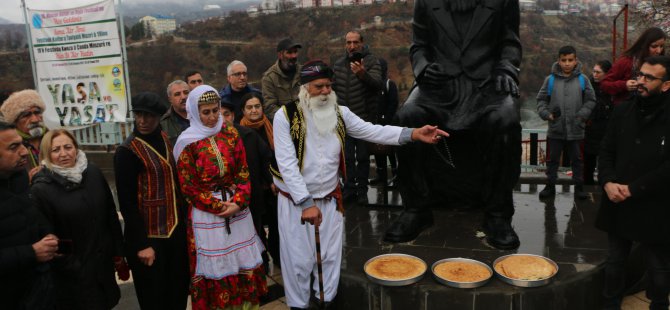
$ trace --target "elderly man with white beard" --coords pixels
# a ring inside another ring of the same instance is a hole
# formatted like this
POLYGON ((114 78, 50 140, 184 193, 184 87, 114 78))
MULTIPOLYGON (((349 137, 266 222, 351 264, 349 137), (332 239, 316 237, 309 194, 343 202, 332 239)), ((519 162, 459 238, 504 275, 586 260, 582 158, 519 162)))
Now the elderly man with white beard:
POLYGON ((0 111, 3 115, 6 122, 15 125, 18 133, 23 139, 23 145, 29 150, 28 163, 25 167, 28 169, 30 178, 40 170, 39 157, 39 149, 43 135, 48 131, 43 121, 43 113, 45 109, 45 105, 39 94, 35 90, 29 89, 25 89, 11 94, 0 107, 0 111))
MULTIPOLYGON (((433 144, 449 135, 435 126, 426 126, 416 129, 376 125, 363 121, 346 107, 337 105, 335 93, 331 90, 333 71, 322 61, 317 60, 306 63, 301 69, 298 101, 285 105, 274 117, 274 131, 275 151, 278 169, 272 169, 275 184, 279 190, 278 201, 278 215, 280 243, 281 266, 287 303, 291 309, 308 308, 310 299, 310 273, 317 277, 314 225, 318 225, 320 233, 324 297, 327 306, 331 305, 336 295, 339 281, 342 245, 343 217, 342 197, 338 171, 344 173, 343 143, 345 135, 380 144, 399 145, 416 141, 433 144)), ((314 290, 318 292, 318 281, 314 280, 314 290)))

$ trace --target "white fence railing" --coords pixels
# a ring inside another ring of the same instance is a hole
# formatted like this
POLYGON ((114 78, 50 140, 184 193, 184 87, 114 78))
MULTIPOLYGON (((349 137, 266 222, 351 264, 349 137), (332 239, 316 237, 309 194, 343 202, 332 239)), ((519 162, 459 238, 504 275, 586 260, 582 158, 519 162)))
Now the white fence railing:
POLYGON ((123 123, 99 123, 82 129, 74 130, 73 133, 79 145, 86 146, 112 146, 120 144, 132 133, 133 125, 133 120, 131 119, 123 123))

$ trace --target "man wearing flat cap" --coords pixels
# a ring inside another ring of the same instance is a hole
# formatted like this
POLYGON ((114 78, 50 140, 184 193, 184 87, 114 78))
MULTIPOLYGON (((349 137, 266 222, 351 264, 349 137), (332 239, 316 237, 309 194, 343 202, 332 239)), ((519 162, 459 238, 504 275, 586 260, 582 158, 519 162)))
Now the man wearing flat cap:
POLYGON ((47 129, 43 121, 43 113, 45 109, 45 105, 42 99, 36 91, 31 89, 25 89, 11 94, 4 102, 0 108, 0 112, 4 116, 5 122, 15 125, 18 133, 23 139, 23 145, 29 150, 28 162, 25 167, 29 170, 29 176, 32 177, 39 169, 39 148, 43 135, 46 133, 47 129))
MULTIPOLYGON (((324 298, 327 307, 333 307, 332 303, 336 295, 339 280, 342 249, 343 217, 342 199, 339 178, 343 170, 343 146, 345 135, 375 143, 397 145, 420 141, 426 143, 435 143, 448 134, 431 125, 416 129, 388 126, 374 125, 359 118, 348 107, 338 106, 336 94, 331 91, 333 72, 324 62, 316 60, 305 63, 301 69, 298 100, 285 105, 278 111, 274 120, 274 143, 278 169, 272 169, 273 179, 280 193, 278 197, 278 215, 280 242, 281 267, 287 302, 291 309, 304 309, 310 305, 310 274, 316 274, 315 225, 319 225, 323 278, 324 298)), ((319 291, 318 281, 314 282, 314 291, 319 291)))
POLYGON ((264 112, 267 117, 272 120, 276 111, 280 109, 282 106, 294 101, 298 98, 300 74, 300 64, 298 64, 298 50, 302 47, 300 43, 294 42, 288 38, 280 41, 276 47, 278 60, 263 74, 262 81, 262 91, 264 102, 264 112))
POLYGON ((132 98, 132 110, 135 118, 134 131, 116 151, 114 161, 118 200, 125 224, 125 249, 128 262, 132 271, 137 298, 142 309, 185 309, 189 290, 189 275, 184 218, 186 204, 183 202, 176 173, 176 166, 172 154, 173 148, 166 133, 161 131, 160 124, 161 117, 166 111, 168 106, 156 93, 142 92, 132 98))

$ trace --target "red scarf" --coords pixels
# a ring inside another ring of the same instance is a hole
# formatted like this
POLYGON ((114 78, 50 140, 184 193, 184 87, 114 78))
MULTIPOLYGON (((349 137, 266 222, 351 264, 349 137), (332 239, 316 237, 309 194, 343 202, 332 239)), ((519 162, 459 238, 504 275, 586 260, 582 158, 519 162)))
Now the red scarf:
POLYGON ((272 150, 274 150, 273 129, 272 125, 267 117, 263 114, 262 118, 256 121, 249 120, 246 116, 241 119, 240 125, 251 128, 255 129, 259 129, 260 127, 264 127, 265 133, 267 137, 269 143, 272 150))

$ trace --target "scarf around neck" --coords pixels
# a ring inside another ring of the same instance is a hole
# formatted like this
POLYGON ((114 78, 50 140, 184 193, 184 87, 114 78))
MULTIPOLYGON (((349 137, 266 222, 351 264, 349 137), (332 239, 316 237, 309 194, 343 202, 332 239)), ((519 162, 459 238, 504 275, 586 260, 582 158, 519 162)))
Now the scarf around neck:
POLYGON ((256 129, 263 127, 269 143, 272 150, 274 150, 273 131, 272 125, 267 117, 263 114, 262 118, 256 121, 253 121, 244 116, 240 122, 240 125, 251 128, 256 129))
POLYGON ((190 122, 190 127, 181 133, 175 143, 173 154, 176 161, 178 161, 181 152, 190 144, 208 137, 213 136, 220 132, 224 121, 222 115, 219 116, 217 124, 211 128, 204 125, 200 119, 198 105, 198 101, 203 94, 210 91, 218 93, 214 88, 208 85, 201 85, 190 91, 186 104, 187 116, 190 122))
MULTIPOLYGON (((55 164, 51 163, 51 170, 55 173, 61 176, 67 180, 73 183, 80 184, 82 180, 83 176, 83 172, 86 170, 88 165, 87 158, 84 152, 78 149, 77 156, 74 167, 62 167, 55 164)), ((46 160, 42 160, 41 164, 48 167, 46 160)))

